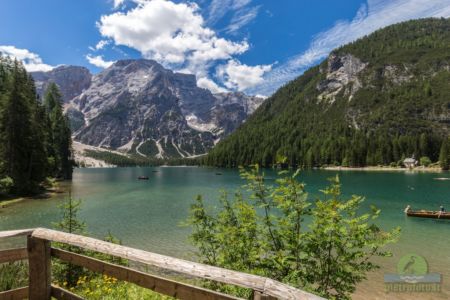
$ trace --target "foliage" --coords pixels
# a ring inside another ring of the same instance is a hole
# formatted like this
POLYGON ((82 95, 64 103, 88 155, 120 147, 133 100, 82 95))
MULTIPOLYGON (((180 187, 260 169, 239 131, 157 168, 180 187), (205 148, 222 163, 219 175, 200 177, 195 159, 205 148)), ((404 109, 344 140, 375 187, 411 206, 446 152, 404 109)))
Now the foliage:
POLYGON ((449 118, 450 73, 446 66, 450 65, 450 19, 420 19, 389 26, 359 40, 335 50, 332 54, 337 56, 351 54, 367 65, 357 76, 361 88, 350 97, 354 86, 348 85, 335 95, 335 100, 320 100, 320 86, 327 83, 328 60, 308 70, 301 76, 281 88, 265 101, 249 119, 233 133, 215 146, 202 162, 208 165, 232 167, 257 163, 265 167, 273 167, 278 155, 286 156, 288 165, 295 167, 312 168, 327 165, 359 166, 376 165, 388 165, 405 157, 429 157, 434 163, 438 160, 441 143, 448 136, 449 126, 443 120, 449 118), (389 75, 392 69, 395 74, 389 75))
MULTIPOLYGON (((298 171, 293 174, 283 170, 273 186, 269 186, 262 172, 256 166, 249 170, 241 169, 241 177, 247 181, 243 191, 238 191, 231 200, 226 193, 221 192, 219 211, 210 212, 206 208, 200 196, 192 206, 187 223, 193 229, 191 240, 198 250, 198 256, 203 263, 265 276, 314 292, 329 298, 349 298, 357 283, 365 279, 368 272, 379 267, 370 259, 375 256, 387 256, 391 254, 382 248, 397 239, 399 234, 398 228, 387 233, 374 224, 380 213, 375 207, 369 212, 361 213, 362 197, 354 196, 349 199, 341 199, 340 183, 337 177, 330 180, 330 186, 323 191, 323 196, 313 203, 309 200, 304 184, 297 181, 298 171)), ((247 291, 240 289, 231 289, 238 296, 248 296, 247 291)), ((229 292, 230 287, 217 285, 217 289, 229 292)))
MULTIPOLYGON (((62 204, 59 207, 61 211, 61 220, 53 225, 55 228, 62 231, 75 234, 85 234, 86 224, 79 220, 79 213, 81 204, 81 200, 74 200, 70 195, 67 200, 62 204)), ((81 276, 85 276, 87 273, 83 268, 72 264, 60 261, 55 261, 53 264, 53 278, 58 284, 63 285, 63 283, 70 287, 75 286, 77 281, 81 276)), ((56 247, 64 250, 80 254, 84 254, 84 251, 78 247, 76 247, 62 243, 56 243, 56 247)))
POLYGON ((440 166, 443 170, 447 170, 449 169, 450 161, 449 154, 450 156, 449 147, 449 142, 448 138, 447 138, 442 141, 442 142, 440 150, 439 161, 440 166))
MULTIPOLYGON (((0 56, 0 178, 11 178, 10 185, 7 192, 18 195, 23 195, 39 193, 42 188, 41 184, 46 177, 55 175, 53 169, 59 166, 59 162, 67 161, 71 155, 70 146, 70 131, 61 120, 62 112, 61 105, 57 114, 53 111, 46 110, 38 100, 33 79, 26 71, 21 62, 0 56), (59 160, 52 154, 55 147, 65 152, 59 156, 59 160), (65 130, 65 141, 53 139, 62 135, 61 130, 65 130)), ((67 169, 67 178, 72 169, 67 169)))
POLYGON ((431 165, 432 163, 432 162, 429 157, 423 156, 425 157, 421 157, 419 161, 421 166, 423 166, 427 167, 431 165))
POLYGON ((21 261, 17 262, 6 263, 0 264, 0 292, 22 287, 27 286, 28 282, 28 263, 21 261))
POLYGON ((71 180, 73 163, 71 159, 71 132, 68 119, 64 116, 62 104, 63 103, 62 96, 56 84, 54 83, 50 83, 44 96, 43 105, 48 116, 48 122, 51 129, 49 133, 49 159, 53 162, 51 167, 54 177, 58 177, 71 180))
POLYGON ((191 166, 200 164, 199 160, 192 158, 183 158, 159 159, 147 157, 143 157, 139 155, 128 156, 106 151, 85 150, 84 154, 89 157, 104 161, 109 164, 115 165, 120 167, 141 166, 149 166, 172 165, 187 165, 191 166))
MULTIPOLYGON (((88 286, 94 286, 101 283, 100 279, 101 275, 87 270, 81 267, 57 260, 53 260, 53 279, 56 284, 72 290, 80 286, 80 284, 85 284, 88 286)), ((74 200, 70 195, 64 203, 60 205, 61 213, 61 220, 53 225, 57 229, 65 232, 82 235, 86 233, 86 226, 85 222, 79 220, 79 214, 82 204, 82 200, 74 200)), ((118 265, 128 265, 128 261, 124 259, 101 253, 90 251, 77 247, 61 243, 55 243, 56 248, 95 258, 104 261, 118 265)), ((122 243, 109 232, 104 240, 111 243, 120 244, 122 243)), ((115 286, 107 286, 106 295, 111 288, 119 288, 115 286)), ((106 292, 100 289, 96 291, 92 290, 94 293, 106 292)), ((111 282, 103 282, 102 286, 111 282)))
POLYGON ((9 193, 11 189, 14 185, 14 182, 12 178, 8 176, 5 177, 0 179, 0 193, 5 193, 5 194, 9 193))
POLYGON ((134 299, 151 300, 168 300, 173 298, 165 296, 144 288, 128 283, 120 282, 115 278, 104 275, 91 279, 84 277, 79 278, 75 287, 69 289, 85 299, 98 300, 134 299))

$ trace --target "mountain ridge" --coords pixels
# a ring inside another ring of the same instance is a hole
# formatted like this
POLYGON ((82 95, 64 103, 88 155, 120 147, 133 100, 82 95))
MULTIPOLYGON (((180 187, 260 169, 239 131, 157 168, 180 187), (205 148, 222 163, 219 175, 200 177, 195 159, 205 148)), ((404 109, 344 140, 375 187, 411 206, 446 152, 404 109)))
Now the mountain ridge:
POLYGON ((354 42, 336 49, 322 63, 309 69, 301 76, 282 87, 271 97, 267 99, 245 123, 213 149, 205 159, 205 163, 220 166, 234 166, 258 163, 264 166, 272 166, 281 157, 287 157, 287 164, 304 167, 319 167, 325 165, 360 166, 386 164, 399 164, 404 157, 429 157, 433 162, 438 160, 440 146, 449 134, 450 114, 449 90, 450 74, 450 19, 421 19, 388 26, 354 42))
POLYGON ((49 81, 58 81, 62 91, 67 113, 70 119, 74 133, 74 140, 92 146, 121 151, 128 154, 156 158, 191 157, 205 154, 222 138, 234 130, 263 102, 262 98, 250 96, 237 92, 213 95, 209 90, 198 87, 195 75, 179 73, 166 69, 156 61, 144 59, 130 59, 116 61, 112 66, 95 75, 82 77, 80 68, 64 66, 46 73, 33 73, 41 94, 49 81), (89 85, 73 84, 70 70, 76 71, 75 77, 84 84, 89 79, 89 85), (69 83, 63 80, 69 77, 69 83), (77 93, 76 97, 70 97, 77 93), (62 74, 61 78, 56 76, 62 74))

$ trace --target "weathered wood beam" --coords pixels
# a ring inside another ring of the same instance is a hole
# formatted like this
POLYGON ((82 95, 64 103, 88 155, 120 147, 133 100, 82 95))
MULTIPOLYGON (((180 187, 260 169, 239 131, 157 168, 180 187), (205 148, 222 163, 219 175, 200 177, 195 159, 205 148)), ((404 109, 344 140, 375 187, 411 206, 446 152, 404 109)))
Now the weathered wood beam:
POLYGON ((235 297, 198 287, 170 280, 138 271, 122 266, 116 265, 89 257, 59 249, 51 248, 51 254, 52 256, 69 263, 86 268, 92 271, 104 274, 115 278, 119 280, 126 281, 154 291, 166 295, 180 299, 184 299, 188 300, 192 299, 213 300, 236 300, 241 299, 235 297))
POLYGON ((324 299, 317 296, 270 279, 255 275, 234 271, 175 258, 132 248, 120 245, 110 243, 92 238, 46 229, 38 228, 33 231, 32 236, 38 238, 59 242, 110 255, 138 262, 168 270, 206 279, 251 289, 276 298, 281 299, 313 300, 324 299))
POLYGON ((14 249, 0 250, 0 263, 12 262, 27 259, 28 257, 28 253, 26 248, 16 248, 18 249, 14 249))
POLYGON ((0 238, 6 238, 13 237, 30 235, 33 231, 35 229, 24 229, 22 230, 1 231, 0 234, 0 238))
POLYGON ((28 297, 28 287, 22 287, 16 289, 0 292, 0 300, 20 300, 27 299, 28 297))
POLYGON ((37 238, 32 236, 28 236, 27 244, 29 265, 29 300, 51 300, 51 258, 50 249, 51 245, 49 240, 37 238))

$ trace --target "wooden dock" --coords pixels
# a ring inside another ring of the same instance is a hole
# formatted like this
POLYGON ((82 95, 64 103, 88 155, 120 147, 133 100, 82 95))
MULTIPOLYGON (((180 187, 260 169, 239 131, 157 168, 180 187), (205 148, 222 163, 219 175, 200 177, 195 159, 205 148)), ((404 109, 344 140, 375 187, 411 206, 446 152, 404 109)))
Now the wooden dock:
POLYGON ((29 264, 29 286, 7 291, 0 292, 0 300, 28 299, 33 300, 50 300, 52 297, 58 299, 77 300, 84 299, 69 291, 51 284, 51 257, 103 274, 147 288, 161 294, 173 297, 177 299, 221 300, 240 299, 235 297, 214 291, 142 272, 129 268, 52 247, 51 242, 62 243, 144 264, 150 266, 199 278, 246 288, 253 290, 253 299, 263 300, 284 299, 309 300, 318 300, 322 298, 271 279, 255 275, 225 269, 149 252, 111 243, 88 237, 41 228, 23 230, 5 231, 0 232, 0 238, 6 238, 22 236, 27 238, 27 248, 10 249, 0 251, 0 263, 28 260, 29 264))

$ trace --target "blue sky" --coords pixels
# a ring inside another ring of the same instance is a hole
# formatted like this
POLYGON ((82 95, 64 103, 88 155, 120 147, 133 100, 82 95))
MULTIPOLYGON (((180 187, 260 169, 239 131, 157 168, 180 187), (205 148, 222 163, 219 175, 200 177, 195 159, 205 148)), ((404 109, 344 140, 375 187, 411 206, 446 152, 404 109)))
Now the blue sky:
POLYGON ((199 85, 215 92, 230 90, 238 90, 252 94, 269 95, 280 86, 299 75, 309 67, 323 60, 332 49, 363 36, 381 27, 409 19, 428 17, 450 17, 450 0, 310 0, 193 0, 189 1, 175 0, 3 0, 0 12, 0 51, 23 60, 28 70, 48 70, 60 64, 86 66, 95 74, 117 60, 129 58, 147 58, 156 60, 165 66, 176 71, 196 74, 199 85))

